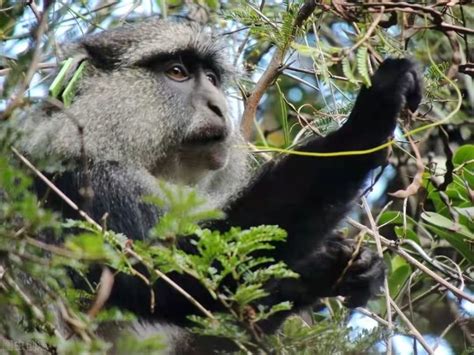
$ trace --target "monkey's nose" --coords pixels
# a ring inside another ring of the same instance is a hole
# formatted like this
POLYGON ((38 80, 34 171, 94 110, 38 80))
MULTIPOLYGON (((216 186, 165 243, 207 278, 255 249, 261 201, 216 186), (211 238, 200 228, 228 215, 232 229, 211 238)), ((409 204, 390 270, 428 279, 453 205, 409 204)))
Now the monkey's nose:
POLYGON ((208 106, 210 110, 214 112, 215 114, 221 118, 224 118, 224 115, 220 107, 216 105, 211 102, 208 102, 208 106))

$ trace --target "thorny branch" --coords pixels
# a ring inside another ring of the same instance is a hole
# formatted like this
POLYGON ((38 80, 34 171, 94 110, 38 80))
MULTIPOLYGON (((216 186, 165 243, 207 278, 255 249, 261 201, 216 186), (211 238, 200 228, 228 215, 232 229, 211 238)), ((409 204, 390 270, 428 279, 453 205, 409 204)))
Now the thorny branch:
MULTIPOLYGON (((325 11, 330 11, 345 19, 357 20, 360 15, 360 9, 370 13, 377 13, 378 17, 373 21, 364 36, 350 49, 344 49, 345 52, 352 52, 363 44, 367 45, 372 56, 377 55, 368 41, 377 26, 385 26, 385 21, 382 21, 382 15, 389 14, 391 25, 398 23, 392 14, 399 13, 405 13, 418 16, 423 19, 429 19, 432 25, 423 28, 412 26, 414 31, 429 28, 440 31, 445 34, 452 48, 451 66, 448 71, 448 77, 453 78, 458 72, 465 73, 472 76, 472 63, 462 63, 461 47, 458 41, 458 35, 474 35, 474 29, 468 27, 445 22, 445 13, 447 9, 457 2, 439 1, 433 5, 427 5, 414 3, 385 1, 381 2, 356 2, 334 1, 329 4, 313 0, 306 0, 299 10, 293 23, 292 34, 288 41, 293 41, 297 31, 301 28, 317 7, 321 8, 325 11), (444 9, 439 10, 440 6, 444 9)), ((249 138, 252 134, 257 107, 263 95, 279 76, 284 68, 282 68, 289 46, 275 48, 274 53, 268 65, 252 91, 245 100, 245 107, 242 117, 242 129, 245 138, 249 138)), ((263 20, 278 31, 279 27, 263 14, 262 7, 254 10, 263 20)), ((331 60, 337 60, 342 57, 334 56, 331 60)))
MULTIPOLYGON (((364 210, 369 220, 372 233, 376 243, 377 252, 380 258, 383 258, 383 252, 381 240, 377 226, 374 218, 370 210, 366 197, 362 197, 362 202, 364 210)), ((393 331, 392 312, 392 305, 389 287, 388 282, 387 275, 385 275, 383 284, 386 301, 388 330, 393 331)), ((387 353, 388 355, 392 354, 392 342, 390 338, 387 344, 387 353)))
MULTIPOLYGON (((251 134, 253 126, 258 105, 263 95, 267 89, 274 81, 280 73, 280 69, 284 59, 288 47, 283 48, 276 48, 272 58, 269 64, 259 80, 256 84, 254 89, 247 99, 242 119, 242 128, 244 135, 244 137, 249 138, 251 134)), ((304 4, 300 8, 293 25, 292 33, 292 37, 296 34, 297 30, 303 25, 305 21, 312 13, 316 7, 316 0, 305 0, 304 4)))

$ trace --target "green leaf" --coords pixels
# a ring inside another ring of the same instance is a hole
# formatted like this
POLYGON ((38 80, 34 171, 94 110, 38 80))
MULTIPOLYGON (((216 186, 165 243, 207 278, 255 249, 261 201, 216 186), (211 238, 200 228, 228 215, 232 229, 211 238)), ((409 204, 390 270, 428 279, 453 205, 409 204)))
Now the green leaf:
POLYGON ((366 87, 370 87, 371 83, 368 65, 368 51, 367 47, 361 46, 357 51, 356 56, 357 66, 357 70, 361 76, 366 87))
POLYGON ((453 159, 454 166, 458 166, 469 161, 470 163, 466 165, 470 170, 474 170, 474 145, 470 144, 469 144, 461 146, 454 154, 453 159))
POLYGON ((354 84, 358 84, 357 80, 355 77, 351 67, 349 59, 346 57, 344 57, 342 61, 342 67, 343 73, 349 81, 350 82, 354 84))
POLYGON ((78 86, 83 74, 85 68, 87 63, 88 62, 84 61, 79 66, 74 73, 71 79, 66 86, 63 93, 62 93, 61 97, 65 107, 69 107, 71 104, 76 94, 78 86))
MULTIPOLYGON (((402 213, 398 211, 385 211, 378 219, 378 225, 394 224, 403 225, 404 221, 404 217, 402 213)), ((414 219, 409 216, 405 216, 405 218, 407 225, 411 228, 417 224, 417 223, 414 219)))
POLYGON ((462 236, 470 239, 474 239, 474 234, 469 231, 467 227, 461 224, 454 222, 447 218, 441 215, 434 212, 424 212, 421 216, 424 220, 434 225, 448 230, 455 233, 462 235, 462 236))
POLYGON ((446 240, 450 244, 465 258, 472 264, 474 263, 474 254, 472 250, 472 240, 468 242, 465 237, 458 233, 453 233, 455 232, 445 230, 439 227, 434 226, 429 224, 425 224, 426 228, 437 234, 440 237, 446 240))
POLYGON ((213 10, 218 10, 220 7, 220 2, 217 0, 205 0, 206 3, 209 8, 213 10))
POLYGON ((396 226, 395 225, 394 230, 397 236, 401 239, 407 239, 411 240, 420 245, 421 245, 420 239, 419 239, 417 234, 413 230, 409 228, 405 228, 402 226, 396 226))
POLYGON ((240 285, 237 289, 235 293, 232 297, 233 300, 241 306, 243 306, 268 295, 268 293, 262 289, 262 284, 252 284, 248 285, 240 285))
POLYGON ((389 289, 391 297, 396 297, 410 276, 412 271, 410 266, 406 262, 393 270, 388 280, 389 289))
POLYGON ((461 178, 462 180, 460 185, 464 187, 464 191, 468 189, 463 185, 465 185, 464 181, 466 181, 468 186, 472 189, 474 188, 474 145, 465 145, 460 147, 455 153, 453 157, 453 162, 455 166, 459 167, 463 164, 463 167, 460 172, 460 176, 454 176, 457 178, 461 178))
MULTIPOLYGON (((298 278, 299 276, 298 274, 288 269, 287 265, 283 262, 278 262, 267 267, 261 268, 253 272, 249 273, 245 276, 245 281, 248 283, 253 283, 262 284, 272 278, 280 279, 285 278, 298 278)), ((264 258, 267 260, 268 262, 268 258, 264 258)), ((252 263, 252 260, 249 262, 252 263)))
POLYGON ((50 86, 49 89, 50 96, 54 98, 58 98, 60 93, 63 89, 65 85, 64 81, 67 73, 74 60, 73 58, 68 58, 68 59, 61 63, 61 68, 59 72, 50 86))
POLYGON ((144 198, 144 201, 155 205, 166 211, 149 233, 151 238, 165 240, 175 240, 179 236, 189 236, 197 233, 199 228, 198 223, 208 220, 219 219, 223 217, 223 212, 213 209, 206 208, 206 202, 194 189, 170 184, 160 181, 159 184, 161 195, 148 196, 144 198))
POLYGON ((137 337, 133 334, 121 334, 117 341, 114 353, 119 354, 127 355, 132 354, 142 354, 161 353, 165 348, 165 341, 164 336, 159 334, 146 337, 137 337))
POLYGON ((82 257, 86 259, 92 259, 97 260, 108 259, 112 258, 115 254, 113 250, 109 245, 105 243, 104 239, 100 235, 92 234, 86 233, 88 234, 82 234, 75 236, 70 237, 66 240, 65 245, 68 249, 76 253, 82 257))
POLYGON ((304 56, 312 57, 313 56, 318 56, 319 52, 320 52, 317 48, 306 45, 301 44, 294 42, 291 45, 298 53, 304 56))
POLYGON ((292 303, 288 301, 285 301, 272 306, 269 311, 263 312, 256 318, 260 321, 261 320, 267 319, 272 315, 276 313, 284 311, 288 311, 292 309, 292 303))

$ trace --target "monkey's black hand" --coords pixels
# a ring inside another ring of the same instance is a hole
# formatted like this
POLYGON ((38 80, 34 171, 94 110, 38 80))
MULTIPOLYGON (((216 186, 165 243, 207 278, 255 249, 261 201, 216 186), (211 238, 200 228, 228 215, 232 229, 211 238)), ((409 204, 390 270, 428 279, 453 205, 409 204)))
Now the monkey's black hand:
POLYGON ((420 74, 415 63, 407 59, 387 59, 380 66, 372 78, 372 84, 370 88, 363 88, 358 97, 353 110, 349 118, 348 123, 356 131, 360 132, 364 130, 379 141, 384 140, 393 132, 396 123, 396 119, 403 108, 407 107, 412 111, 416 110, 422 98, 422 83, 420 74))
POLYGON ((372 87, 379 95, 394 96, 394 101, 399 100, 400 105, 402 108, 406 105, 411 111, 415 111, 420 103, 422 96, 422 88, 420 74, 415 63, 408 59, 388 59, 384 61, 375 74, 372 79, 372 87))
MULTIPOLYGON (((265 286, 269 296, 259 302, 269 307, 277 303, 290 300, 293 304, 292 313, 302 308, 313 305, 322 297, 344 296, 346 305, 351 308, 365 305, 370 298, 379 292, 383 283, 386 268, 382 259, 369 249, 363 247, 357 251, 355 242, 338 236, 330 236, 319 248, 303 259, 298 262, 290 262, 290 268, 299 274, 300 278, 280 279, 273 279, 265 286)), ((273 332, 290 312, 281 312, 265 321, 259 322, 259 326, 266 332, 273 332)))
MULTIPOLYGON (((342 260, 349 258, 341 275, 333 286, 334 295, 346 296, 346 305, 351 308, 365 305, 370 298, 380 291, 382 286, 386 268, 382 259, 370 249, 364 247, 356 254, 354 246, 350 256, 347 251, 342 260)), ((348 250, 346 247, 344 250, 348 250)))
POLYGON ((365 305, 369 299, 379 291, 382 285, 386 269, 382 259, 369 249, 364 247, 357 251, 355 241, 336 236, 327 240, 322 247, 317 250, 308 258, 294 266, 294 270, 300 274, 301 289, 299 290, 302 303, 310 303, 321 297, 345 296, 347 306, 354 307, 365 305))

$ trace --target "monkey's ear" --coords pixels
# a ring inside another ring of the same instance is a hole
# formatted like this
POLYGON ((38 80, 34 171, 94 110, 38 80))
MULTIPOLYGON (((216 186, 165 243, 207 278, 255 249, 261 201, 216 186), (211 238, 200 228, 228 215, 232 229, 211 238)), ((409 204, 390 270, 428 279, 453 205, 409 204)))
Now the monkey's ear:
POLYGON ((85 49, 92 64, 98 68, 108 70, 116 69, 121 63, 122 57, 130 47, 133 41, 117 31, 107 31, 109 32, 104 32, 97 35, 89 36, 85 38, 81 41, 81 46, 85 49))

